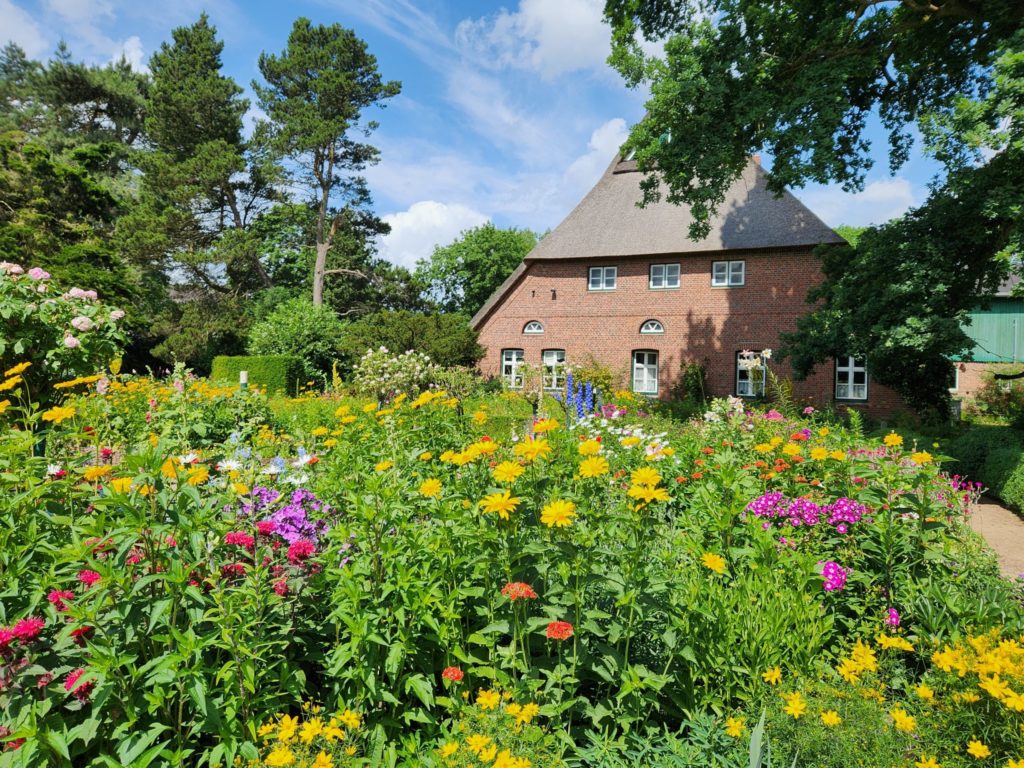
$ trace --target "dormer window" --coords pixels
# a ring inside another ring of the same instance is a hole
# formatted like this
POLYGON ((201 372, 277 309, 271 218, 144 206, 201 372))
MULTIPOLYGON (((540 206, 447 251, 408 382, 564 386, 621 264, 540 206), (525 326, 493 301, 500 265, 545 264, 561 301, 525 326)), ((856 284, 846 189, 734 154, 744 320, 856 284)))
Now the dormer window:
POLYGON ((664 327, 660 321, 652 319, 644 322, 640 328, 640 334, 664 334, 664 327))
POLYGON ((544 334, 544 326, 538 321, 530 321, 524 326, 523 331, 524 334, 544 334))

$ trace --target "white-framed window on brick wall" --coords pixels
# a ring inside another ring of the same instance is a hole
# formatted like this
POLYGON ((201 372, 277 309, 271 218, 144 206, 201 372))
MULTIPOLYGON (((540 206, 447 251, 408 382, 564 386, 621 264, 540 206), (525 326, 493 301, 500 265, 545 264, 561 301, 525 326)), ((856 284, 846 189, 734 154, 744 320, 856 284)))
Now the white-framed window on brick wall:
POLYGON ((653 395, 658 395, 658 373, 659 359, 658 352, 651 350, 638 350, 633 352, 632 359, 632 387, 633 391, 640 394, 653 395))
POLYGON ((840 400, 868 400, 868 376, 864 360, 849 356, 836 359, 835 376, 835 399, 840 400))
POLYGON ((717 261, 712 263, 711 283, 712 287, 737 287, 745 285, 745 261, 741 260, 734 260, 732 261, 717 261))
POLYGON ((663 334, 665 330, 663 324, 659 321, 655 319, 651 319, 644 322, 641 326, 639 332, 642 334, 663 334))
POLYGON ((523 333, 528 335, 543 334, 544 332, 544 326, 538 321, 528 321, 523 328, 523 333))
POLYGON ((606 266, 604 267, 591 267, 588 271, 588 289, 592 291, 606 291, 615 289, 617 282, 617 266, 606 266))
POLYGON ((670 263, 666 264, 650 264, 649 287, 652 289, 665 289, 678 288, 680 285, 680 264, 676 263, 670 263))
POLYGON ((561 390, 565 384, 565 365, 566 359, 565 350, 559 349, 550 349, 542 351, 543 382, 544 388, 550 390, 561 390))
POLYGON ((741 397, 750 397, 763 396, 765 392, 765 384, 767 376, 767 369, 765 355, 759 350, 744 350, 736 353, 736 394, 741 397))
POLYGON ((523 385, 524 350, 520 349, 502 349, 501 372, 502 378, 505 384, 512 389, 521 389, 523 385))

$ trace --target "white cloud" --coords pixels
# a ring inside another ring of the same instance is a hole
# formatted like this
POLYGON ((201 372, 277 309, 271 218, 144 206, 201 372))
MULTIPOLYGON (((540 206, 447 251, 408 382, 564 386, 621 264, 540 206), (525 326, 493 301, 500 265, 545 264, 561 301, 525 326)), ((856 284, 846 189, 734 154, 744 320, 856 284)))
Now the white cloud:
POLYGON ((435 246, 449 244, 464 230, 487 222, 489 217, 470 207, 459 203, 444 203, 431 200, 424 200, 415 203, 407 210, 383 216, 383 220, 391 225, 391 232, 381 239, 379 250, 381 256, 394 263, 411 268, 415 266, 417 259, 429 257, 435 246))
POLYGON ((131 36, 116 47, 111 60, 114 62, 119 61, 122 57, 127 60, 133 71, 145 73, 149 71, 146 62, 144 47, 141 40, 138 36, 131 36))
POLYGON ((623 118, 613 118, 600 126, 593 132, 588 143, 588 151, 579 157, 569 166, 564 175, 567 184, 571 189, 589 190, 609 164, 630 133, 623 118))
POLYGON ((461 51, 480 63, 501 68, 505 67, 535 71, 548 80, 564 73, 587 69, 603 69, 610 50, 610 29, 602 20, 603 3, 599 0, 521 0, 518 11, 513 12, 503 9, 494 16, 464 20, 457 27, 454 40, 461 51))
POLYGON ((39 26, 29 13, 9 0, 0 0, 0 17, 3 21, 3 30, 0 34, 0 45, 12 42, 20 46, 29 58, 36 58, 44 55, 49 47, 48 39, 39 26))
POLYGON ((860 192, 850 193, 843 191, 839 185, 821 186, 817 184, 795 192, 799 199, 828 225, 834 227, 842 224, 860 226, 879 224, 901 215, 924 199, 923 190, 915 190, 912 183, 904 177, 872 181, 860 192))

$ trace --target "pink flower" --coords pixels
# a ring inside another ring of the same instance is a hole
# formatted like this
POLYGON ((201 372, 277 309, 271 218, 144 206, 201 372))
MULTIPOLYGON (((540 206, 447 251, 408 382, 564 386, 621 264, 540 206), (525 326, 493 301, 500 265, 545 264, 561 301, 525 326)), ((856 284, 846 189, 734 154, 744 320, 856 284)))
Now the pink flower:
POLYGON ((287 595, 289 590, 287 582, 285 579, 278 579, 274 584, 273 588, 276 594, 283 597, 287 595))
POLYGON ((270 536, 276 529, 276 523, 271 520, 263 520, 257 522, 256 525, 257 532, 261 535, 266 536, 270 536))
POLYGON ((125 312, 121 310, 113 310, 110 315, 111 320, 117 321, 125 316, 125 312))
POLYGON ((88 588, 94 585, 102 579, 101 575, 97 572, 87 569, 82 569, 78 575, 78 580, 88 588))
POLYGON ((15 275, 23 274, 24 270, 20 265, 8 262, 0 262, 0 270, 8 274, 15 275))
POLYGON ((6 650, 11 643, 17 638, 11 629, 4 627, 0 627, 0 651, 6 650))
POLYGON ((48 601, 52 604, 58 612, 64 612, 68 610, 68 606, 65 601, 70 600, 74 597, 74 593, 66 590, 52 590, 47 597, 48 601))
POLYGON ((77 330, 81 332, 86 332, 90 330, 94 327, 93 321, 88 317, 79 315, 71 320, 71 325, 77 330))
POLYGON ((38 267, 33 267, 28 271, 28 275, 31 279, 36 280, 45 280, 51 277, 49 273, 42 269, 38 267))
POLYGON ((815 412, 815 410, 813 406, 808 406, 803 409, 803 413, 805 416, 809 416, 815 412))
POLYGON ((240 546, 246 549, 252 549, 255 544, 254 538, 248 534, 240 531, 233 531, 226 534, 224 540, 226 544, 240 546))
POLYGON ((845 585, 850 571, 844 568, 834 561, 826 561, 823 566, 822 573, 824 580, 823 589, 828 592, 841 590, 845 585))
POLYGON ((13 626, 12 631, 15 636, 24 643, 30 642, 38 637, 45 625, 45 621, 41 618, 35 617, 30 617, 19 621, 13 626))
POLYGON ((289 546, 287 554, 289 562, 295 565, 301 565, 303 561, 315 553, 315 546, 311 541, 304 539, 299 539, 289 546))
POLYGON ((88 680, 79 684, 80 679, 86 671, 84 668, 78 668, 68 674, 64 684, 65 691, 75 696, 79 701, 84 702, 88 701, 92 690, 95 684, 95 680, 88 680))
POLYGON ((70 334, 65 335, 63 343, 68 348, 76 348, 80 346, 80 341, 74 336, 70 334))
POLYGON ((96 392, 101 396, 106 394, 109 388, 110 380, 106 378, 103 378, 96 382, 96 392))
POLYGON ((79 647, 85 647, 88 636, 92 633, 93 629, 91 626, 84 626, 74 629, 70 634, 70 636, 79 647))
POLYGON ((898 612, 895 608, 889 608, 887 612, 887 616, 884 623, 889 626, 896 627, 900 626, 901 620, 900 614, 898 612))

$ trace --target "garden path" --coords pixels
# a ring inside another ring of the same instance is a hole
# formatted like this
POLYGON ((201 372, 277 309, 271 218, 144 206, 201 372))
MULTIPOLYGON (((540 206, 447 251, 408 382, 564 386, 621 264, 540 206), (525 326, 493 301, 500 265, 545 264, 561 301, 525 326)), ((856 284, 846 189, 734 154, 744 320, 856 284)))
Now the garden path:
POLYGON ((1024 520, 991 497, 983 496, 975 507, 970 519, 970 526, 983 536, 996 553, 1004 576, 1013 579, 1024 574, 1024 520))

